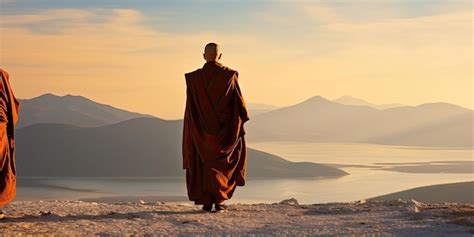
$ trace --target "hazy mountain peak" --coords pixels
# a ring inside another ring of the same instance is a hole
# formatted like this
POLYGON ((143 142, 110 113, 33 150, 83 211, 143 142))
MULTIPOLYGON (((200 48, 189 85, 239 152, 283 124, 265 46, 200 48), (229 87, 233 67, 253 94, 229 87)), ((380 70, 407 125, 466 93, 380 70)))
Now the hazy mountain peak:
POLYGON ((85 97, 67 94, 68 95, 61 96, 55 95, 51 93, 47 93, 31 99, 22 100, 22 106, 20 112, 20 119, 17 127, 23 127, 40 123, 49 123, 72 124, 82 127, 97 127, 112 124, 139 117, 150 117, 150 115, 135 113, 116 108, 108 105, 95 102, 85 97))
POLYGON ((76 95, 67 94, 62 96, 51 93, 44 93, 46 94, 39 95, 39 96, 28 99, 23 99, 23 101, 35 101, 52 100, 71 99, 84 100, 93 101, 85 97, 76 95))
POLYGON ((314 96, 302 102, 303 103, 309 103, 307 102, 314 103, 333 103, 333 102, 321 96, 317 95, 318 96, 314 96))
POLYGON ((87 98, 79 95, 65 94, 67 95, 61 96, 59 97, 68 98, 73 98, 80 99, 84 99, 91 100, 87 98))
POLYGON ((269 104, 259 103, 247 103, 247 108, 251 110, 273 110, 278 108, 277 106, 269 104))
POLYGON ((346 95, 344 95, 332 101, 342 104, 347 105, 353 105, 370 106, 374 106, 373 104, 366 101, 362 99, 346 95))
POLYGON ((440 108, 449 109, 454 109, 459 110, 459 109, 467 111, 469 111, 469 109, 456 105, 450 103, 442 102, 435 102, 431 103, 427 103, 416 106, 416 107, 421 108, 429 108, 442 109, 440 108))
POLYGON ((381 104, 379 105, 371 103, 363 99, 362 99, 347 95, 345 95, 333 100, 333 102, 334 102, 345 105, 364 106, 368 106, 381 110, 399 107, 401 107, 405 105, 396 103, 388 104, 381 104))
MULTIPOLYGON (((446 147, 472 147, 472 111, 447 103, 433 103, 416 106, 407 106, 388 109, 378 109, 377 107, 357 105, 345 105, 327 100, 320 96, 314 96, 301 103, 276 110, 270 113, 254 118, 248 125, 249 141, 294 141, 317 142, 364 142, 395 145, 429 146, 446 147)), ((351 97, 345 95, 346 99, 351 97)))
POLYGON ((37 97, 59 97, 59 96, 52 93, 46 93, 44 94, 37 97))
POLYGON ((363 100, 349 95, 344 95, 336 99, 352 99, 363 100))
POLYGON ((251 117, 257 116, 274 110, 278 109, 278 107, 273 105, 268 104, 256 103, 247 103, 247 110, 248 110, 251 117))
POLYGON ((49 99, 59 98, 60 97, 56 95, 51 93, 47 93, 43 94, 39 96, 28 99, 23 99, 26 100, 34 100, 49 99))

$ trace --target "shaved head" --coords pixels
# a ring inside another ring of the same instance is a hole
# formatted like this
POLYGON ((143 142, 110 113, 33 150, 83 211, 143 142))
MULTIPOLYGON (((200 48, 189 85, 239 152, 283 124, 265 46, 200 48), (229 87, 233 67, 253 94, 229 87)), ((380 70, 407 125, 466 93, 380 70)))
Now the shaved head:
POLYGON ((218 54, 219 52, 219 46, 215 43, 209 43, 205 46, 204 53, 207 54, 218 54))
POLYGON ((206 45, 204 49, 204 55, 203 53, 204 58, 207 62, 212 61, 218 61, 220 58, 222 54, 220 53, 219 46, 218 44, 214 43, 211 42, 206 45))

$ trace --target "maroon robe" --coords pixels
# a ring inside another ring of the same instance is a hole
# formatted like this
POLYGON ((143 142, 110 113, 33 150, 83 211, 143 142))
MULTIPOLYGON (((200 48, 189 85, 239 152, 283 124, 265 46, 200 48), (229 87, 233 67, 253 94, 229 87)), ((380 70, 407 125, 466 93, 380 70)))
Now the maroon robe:
POLYGON ((197 204, 208 205, 214 203, 220 203, 231 198, 237 186, 245 185, 246 169, 246 160, 247 156, 244 135, 244 123, 249 120, 244 100, 238 84, 238 73, 216 62, 207 62, 203 68, 186 74, 187 96, 183 130, 183 167, 186 171, 186 180, 189 199, 197 204))
POLYGON ((19 103, 14 95, 9 82, 9 74, 0 68, 0 123, 0 208, 9 203, 16 196, 16 170, 14 157, 15 153, 15 144, 14 133, 15 125, 18 119, 18 115, 19 103))

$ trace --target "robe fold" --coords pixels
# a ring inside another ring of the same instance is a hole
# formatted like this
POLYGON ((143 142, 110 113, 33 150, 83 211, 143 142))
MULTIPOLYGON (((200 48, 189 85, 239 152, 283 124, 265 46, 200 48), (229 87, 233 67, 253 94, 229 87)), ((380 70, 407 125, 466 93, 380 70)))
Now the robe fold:
POLYGON ((185 74, 187 89, 187 95, 183 131, 183 167, 186 171, 186 180, 189 199, 197 204, 207 205, 222 202, 231 198, 237 186, 245 186, 246 162, 247 157, 245 139, 244 123, 249 120, 245 102, 238 84, 238 73, 216 62, 208 62, 202 68, 190 73, 185 74))
POLYGON ((15 142, 14 135, 15 125, 18 119, 19 102, 14 95, 9 82, 9 74, 0 68, 0 75, 1 79, 0 86, 0 157, 0 208, 4 206, 14 198, 16 194, 16 169, 14 157, 15 151, 15 142))

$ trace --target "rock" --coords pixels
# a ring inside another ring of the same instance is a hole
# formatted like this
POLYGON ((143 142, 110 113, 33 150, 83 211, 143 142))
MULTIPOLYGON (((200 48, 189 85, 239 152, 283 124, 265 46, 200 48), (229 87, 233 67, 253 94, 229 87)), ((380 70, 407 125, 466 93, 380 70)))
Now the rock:
POLYGON ((48 211, 40 211, 40 216, 48 216, 52 215, 52 212, 48 211))
POLYGON ((417 206, 423 207, 427 205, 426 204, 422 202, 418 201, 414 199, 411 199, 411 202, 417 206))
POLYGON ((291 199, 286 199, 280 202, 279 203, 279 204, 290 205, 299 205, 298 201, 294 198, 289 198, 291 199))
POLYGON ((355 203, 360 204, 366 204, 367 201, 364 199, 358 201, 355 203))
POLYGON ((413 199, 411 199, 411 201, 414 205, 412 211, 416 213, 418 213, 422 211, 426 206, 427 205, 423 203, 415 200, 413 199))

